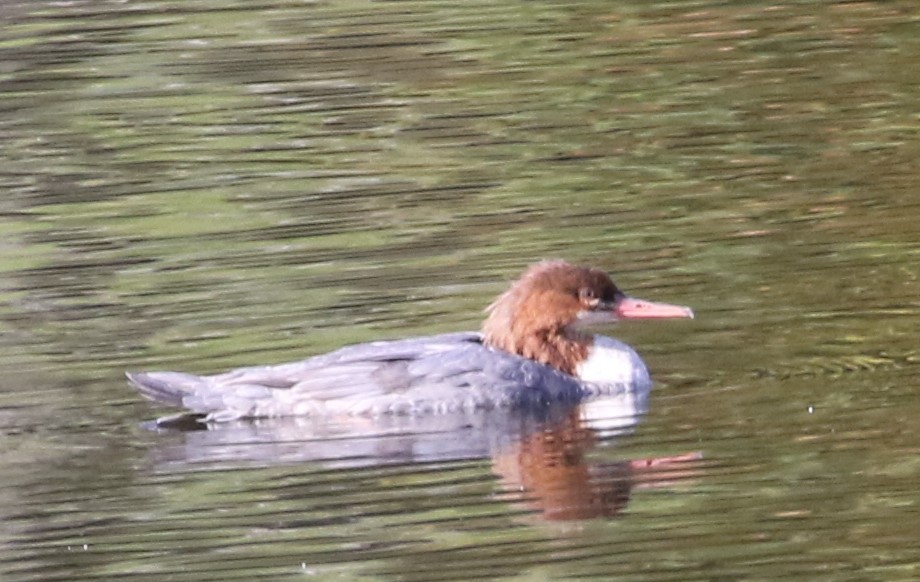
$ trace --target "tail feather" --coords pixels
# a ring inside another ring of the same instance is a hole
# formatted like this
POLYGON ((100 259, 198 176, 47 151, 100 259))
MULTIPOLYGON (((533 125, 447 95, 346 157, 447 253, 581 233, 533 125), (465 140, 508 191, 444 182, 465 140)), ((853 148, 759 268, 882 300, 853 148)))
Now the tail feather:
POLYGON ((142 395, 151 400, 173 406, 182 407, 184 398, 198 391, 206 384, 201 377, 183 373, 173 372, 127 372, 126 375, 129 381, 140 391, 142 395))

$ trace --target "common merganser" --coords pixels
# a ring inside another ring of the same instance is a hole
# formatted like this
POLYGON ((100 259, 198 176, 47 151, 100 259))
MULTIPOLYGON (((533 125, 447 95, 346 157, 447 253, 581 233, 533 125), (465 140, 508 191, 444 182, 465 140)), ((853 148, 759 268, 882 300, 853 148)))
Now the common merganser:
POLYGON ((243 368, 208 377, 175 372, 127 373, 128 379, 146 398, 182 408, 201 422, 218 422, 246 418, 311 415, 339 415, 414 414, 579 401, 588 396, 650 389, 651 382, 646 365, 631 347, 613 338, 582 332, 580 325, 608 323, 623 319, 692 318, 694 313, 688 307, 645 301, 625 296, 603 271, 556 260, 534 264, 485 310, 489 313, 480 332, 463 332, 355 345, 293 363, 243 368))

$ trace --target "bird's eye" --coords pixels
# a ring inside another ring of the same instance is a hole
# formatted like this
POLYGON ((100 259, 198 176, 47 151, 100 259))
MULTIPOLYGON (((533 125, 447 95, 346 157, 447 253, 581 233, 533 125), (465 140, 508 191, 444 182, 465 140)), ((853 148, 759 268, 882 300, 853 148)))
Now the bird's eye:
POLYGON ((580 299, 587 301, 590 301, 596 299, 595 291, 591 288, 581 288, 578 293, 580 299))

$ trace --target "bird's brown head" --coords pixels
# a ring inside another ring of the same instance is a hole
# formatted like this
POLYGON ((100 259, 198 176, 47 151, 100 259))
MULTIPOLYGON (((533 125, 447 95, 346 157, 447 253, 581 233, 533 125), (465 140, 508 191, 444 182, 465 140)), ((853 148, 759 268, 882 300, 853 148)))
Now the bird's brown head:
POLYGON ((541 262, 529 267, 517 281, 487 308, 488 315, 482 327, 483 340, 486 345, 544 363, 571 375, 579 363, 585 359, 594 341, 593 336, 577 330, 575 324, 611 323, 624 319, 652 319, 693 318, 693 311, 689 307, 648 301, 627 296, 619 290, 606 273, 597 269, 578 266, 559 260, 541 262))
POLYGON ((487 308, 488 316, 483 325, 484 341, 487 345, 551 365, 572 374, 570 362, 577 361, 590 346, 590 336, 580 336, 572 327, 576 322, 615 321, 614 308, 623 295, 604 271, 578 266, 560 260, 540 262, 529 267, 516 282, 487 308))

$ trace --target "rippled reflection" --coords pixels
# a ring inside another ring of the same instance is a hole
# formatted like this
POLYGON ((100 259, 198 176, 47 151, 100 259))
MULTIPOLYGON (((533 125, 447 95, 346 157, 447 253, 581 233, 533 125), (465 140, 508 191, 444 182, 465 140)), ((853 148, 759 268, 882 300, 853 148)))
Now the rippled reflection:
POLYGON ((181 442, 163 443, 152 451, 153 461, 160 471, 169 472, 234 467, 282 465, 317 461, 324 467, 345 470, 366 467, 490 459, 493 474, 500 478, 506 499, 538 512, 547 519, 564 520, 614 516, 626 506, 633 486, 650 487, 674 485, 699 473, 692 463, 701 459, 699 451, 659 458, 599 462, 590 460, 590 453, 602 439, 608 447, 617 436, 632 432, 644 411, 630 394, 616 398, 601 398, 582 405, 569 405, 529 410, 497 410, 436 415, 314 418, 297 417, 244 421, 206 425, 189 422, 187 430, 163 428, 151 422, 149 429, 167 433, 180 430, 181 442))

